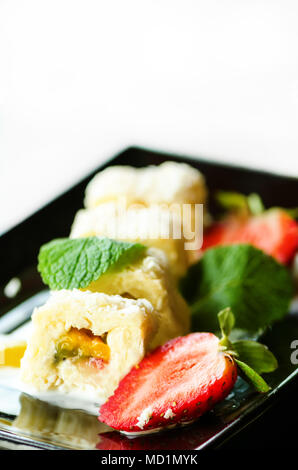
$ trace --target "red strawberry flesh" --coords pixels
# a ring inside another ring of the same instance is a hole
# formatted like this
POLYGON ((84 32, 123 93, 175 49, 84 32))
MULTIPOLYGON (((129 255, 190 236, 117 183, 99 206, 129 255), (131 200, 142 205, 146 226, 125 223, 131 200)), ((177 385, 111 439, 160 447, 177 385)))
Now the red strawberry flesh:
POLYGON ((143 359, 139 365, 131 370, 120 383, 113 396, 101 407, 99 419, 115 429, 127 432, 137 432, 154 429, 177 423, 188 422, 196 419, 215 405, 219 401, 225 398, 233 387, 237 377, 236 365, 232 359, 219 350, 219 339, 211 333, 194 333, 189 335, 173 339, 143 359))

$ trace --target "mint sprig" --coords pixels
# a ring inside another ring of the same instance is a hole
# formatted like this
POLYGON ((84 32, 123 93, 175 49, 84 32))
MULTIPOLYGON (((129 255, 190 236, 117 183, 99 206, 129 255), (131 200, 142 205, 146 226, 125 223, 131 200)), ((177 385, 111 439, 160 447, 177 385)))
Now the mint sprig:
POLYGON ((248 244, 237 244, 229 246, 218 246, 207 250, 199 261, 189 268, 187 275, 181 281, 181 292, 191 306, 193 331, 217 331, 218 327, 217 318, 217 312, 229 306, 234 311, 236 328, 247 331, 249 337, 256 334, 274 322, 281 319, 287 314, 290 301, 293 294, 293 284, 290 274, 287 269, 270 256, 258 249, 248 244))
POLYGON ((38 260, 38 270, 42 276, 43 282, 53 290, 80 288, 84 288, 110 270, 119 270, 141 258, 144 254, 146 247, 137 243, 122 242, 106 238, 90 237, 85 238, 71 239, 56 239, 42 246, 39 253, 38 260))
POLYGON ((218 319, 222 337, 219 343, 220 347, 223 352, 232 356, 245 378, 249 380, 258 392, 264 393, 270 390, 269 386, 261 376, 260 374, 274 371, 278 366, 277 360, 271 351, 264 345, 255 341, 233 341, 229 338, 235 323, 235 318, 230 308, 227 308, 218 313, 218 319))

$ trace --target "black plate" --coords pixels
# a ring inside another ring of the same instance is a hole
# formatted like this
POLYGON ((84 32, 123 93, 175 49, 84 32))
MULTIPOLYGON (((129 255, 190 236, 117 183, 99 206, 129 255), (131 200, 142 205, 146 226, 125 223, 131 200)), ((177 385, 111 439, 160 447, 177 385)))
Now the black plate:
MULTIPOLYGON (((290 346, 292 341, 298 339, 298 319, 294 312, 283 321, 277 324, 268 332, 264 340, 277 356, 280 365, 277 371, 267 375, 266 379, 273 389, 267 395, 258 395, 245 383, 239 379, 232 394, 212 411, 193 425, 155 435, 130 439, 117 433, 102 428, 95 418, 79 411, 68 411, 44 403, 15 391, 0 387, 0 447, 16 448, 31 447, 48 449, 67 448, 73 449, 86 448, 109 449, 199 449, 221 446, 227 440, 260 416, 273 404, 284 395, 298 385, 298 375, 296 367, 290 360, 291 351, 290 346)), ((9 333, 26 321, 30 316, 34 307, 41 304, 47 295, 36 269, 36 260, 40 245, 56 237, 68 236, 75 212, 82 207, 85 187, 96 172, 110 165, 129 165, 140 167, 152 164, 158 164, 166 160, 190 163, 205 175, 210 194, 218 189, 233 190, 245 193, 256 192, 262 196, 266 206, 275 206, 292 207, 297 206, 298 179, 201 160, 196 160, 181 156, 170 155, 137 148, 130 148, 96 169, 93 173, 30 217, 0 237, 0 251, 1 255, 0 276, 0 333, 9 333), (5 297, 4 287, 13 276, 21 279, 22 287, 18 295, 12 299, 5 297)), ((211 200, 210 209, 212 213, 216 210, 211 200)))

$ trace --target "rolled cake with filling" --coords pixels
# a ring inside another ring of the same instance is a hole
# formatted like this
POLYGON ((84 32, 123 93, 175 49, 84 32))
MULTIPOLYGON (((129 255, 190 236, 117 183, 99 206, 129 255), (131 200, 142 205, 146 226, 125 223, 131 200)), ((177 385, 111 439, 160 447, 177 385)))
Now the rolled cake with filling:
POLYGON ((87 286, 85 290, 96 292, 103 292, 110 295, 117 294, 127 298, 140 299, 145 298, 150 302, 160 315, 158 331, 152 341, 152 347, 158 346, 175 337, 189 333, 190 323, 190 314, 188 306, 176 287, 168 267, 167 259, 162 251, 154 248, 148 248, 144 257, 118 271, 111 271, 104 274, 98 279, 87 286))
POLYGON ((124 208, 123 211, 116 203, 112 202, 103 204, 91 209, 83 209, 78 212, 74 220, 71 231, 70 238, 77 238, 95 236, 105 237, 125 241, 139 242, 147 246, 155 247, 164 251, 168 258, 171 270, 174 276, 179 277, 185 274, 188 266, 188 258, 185 249, 185 240, 183 234, 181 221, 173 212, 157 207, 153 207, 137 209, 124 208))
POLYGON ((142 168, 136 168, 128 166, 111 166, 100 172, 91 180, 86 189, 85 204, 86 208, 91 208, 103 203, 110 201, 116 201, 123 197, 128 205, 135 204, 140 204, 144 206, 149 206, 153 204, 164 204, 168 205, 177 204, 205 204, 207 197, 207 191, 203 175, 195 168, 187 164, 168 161, 158 166, 150 166, 142 168))
POLYGON ((139 363, 147 351, 151 349, 160 325, 160 316, 147 299, 132 299, 100 293, 84 292, 75 289, 52 292, 50 297, 44 306, 36 308, 32 316, 33 330, 24 356, 21 363, 21 380, 36 390, 42 392, 48 390, 53 390, 67 392, 80 392, 91 397, 99 404, 104 402, 114 392, 119 382, 129 371, 133 366, 139 363))

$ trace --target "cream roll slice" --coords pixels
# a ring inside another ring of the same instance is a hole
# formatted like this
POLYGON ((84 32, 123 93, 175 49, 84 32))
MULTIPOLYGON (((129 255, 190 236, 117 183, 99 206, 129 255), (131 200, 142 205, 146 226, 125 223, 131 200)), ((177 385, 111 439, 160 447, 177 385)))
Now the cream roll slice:
POLYGON ((153 306, 160 316, 158 330, 152 341, 153 347, 163 344, 169 339, 189 333, 190 324, 190 312, 188 306, 178 290, 170 271, 167 258, 163 251, 153 248, 148 248, 143 258, 132 264, 127 266, 119 271, 110 271, 103 275, 97 280, 88 285, 85 289, 94 292, 103 292, 109 295, 118 295, 129 298, 136 299, 147 299, 153 306))
POLYGON ((130 370, 134 366, 138 364, 152 345, 160 326, 160 316, 149 301, 145 299, 130 299, 116 295, 76 290, 63 290, 53 292, 44 306, 35 309, 32 317, 33 329, 26 351, 21 363, 21 380, 35 390, 41 392, 47 391, 74 392, 89 396, 99 404, 104 403, 117 387, 120 381, 130 370))
POLYGON ((100 172, 91 180, 86 189, 85 202, 85 207, 90 208, 109 201, 117 201, 123 197, 128 205, 135 204, 140 204, 144 206, 150 206, 153 204, 164 204, 168 205, 177 204, 205 204, 207 197, 207 191, 204 176, 195 168, 185 163, 179 163, 172 161, 166 161, 160 165, 138 168, 127 166, 111 166, 100 172))

